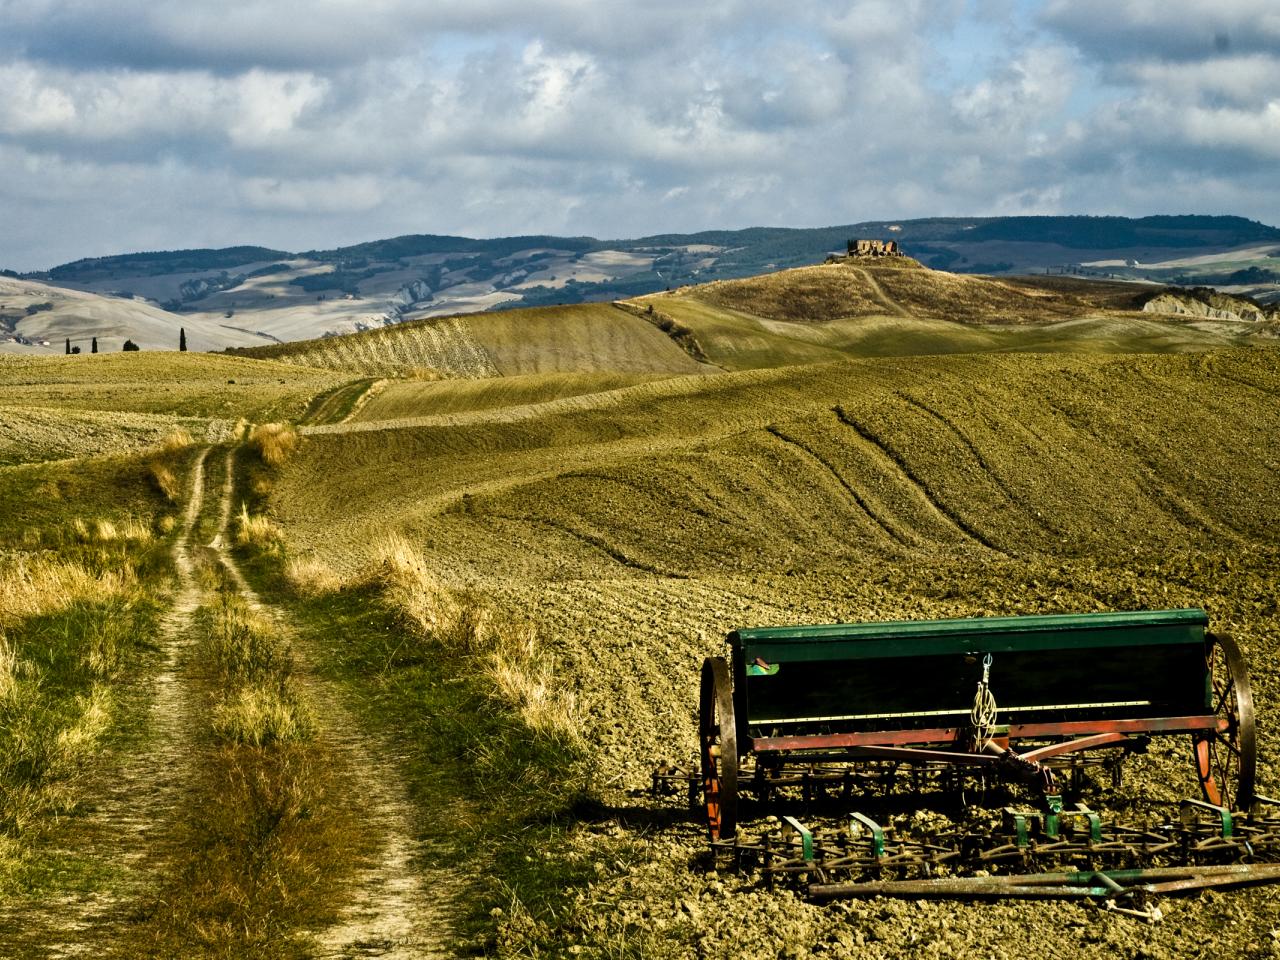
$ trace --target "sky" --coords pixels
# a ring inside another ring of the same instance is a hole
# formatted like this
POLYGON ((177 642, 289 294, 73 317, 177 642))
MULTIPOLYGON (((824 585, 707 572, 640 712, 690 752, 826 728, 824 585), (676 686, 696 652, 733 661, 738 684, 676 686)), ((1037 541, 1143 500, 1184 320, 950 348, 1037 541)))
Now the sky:
POLYGON ((258 244, 297 252, 411 233, 499 236, 542 233, 613 238, 753 226, 821 226, 877 219, 1018 214, 1228 213, 1280 224, 1280 4, 1273 0, 708 0, 306 0, 0 0, 0 267, 32 271, 82 257, 146 250, 258 244))

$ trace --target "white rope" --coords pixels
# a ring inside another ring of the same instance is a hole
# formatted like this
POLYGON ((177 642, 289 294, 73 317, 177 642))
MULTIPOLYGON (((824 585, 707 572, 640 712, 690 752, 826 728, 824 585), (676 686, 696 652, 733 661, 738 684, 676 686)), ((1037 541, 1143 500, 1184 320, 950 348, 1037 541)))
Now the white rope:
POLYGON ((971 724, 974 729, 977 748, 982 749, 990 740, 990 735, 997 722, 997 704, 989 686, 989 676, 993 657, 989 652, 983 659, 983 677, 978 683, 970 716, 971 724))

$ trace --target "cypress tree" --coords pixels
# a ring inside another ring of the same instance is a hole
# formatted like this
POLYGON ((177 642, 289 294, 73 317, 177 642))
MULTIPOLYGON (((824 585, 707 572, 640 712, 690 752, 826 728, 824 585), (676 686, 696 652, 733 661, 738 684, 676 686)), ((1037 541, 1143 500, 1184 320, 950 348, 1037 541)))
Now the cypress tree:
POLYGON ((179 349, 181 351, 187 351, 187 342, 184 327, 180 328, 179 349))
POLYGON ((65 355, 71 355, 71 346, 70 341, 68 336, 65 342, 65 355))
POLYGON ((92 338, 91 345, 91 353, 96 354, 98 351, 98 346, 96 336, 92 338))

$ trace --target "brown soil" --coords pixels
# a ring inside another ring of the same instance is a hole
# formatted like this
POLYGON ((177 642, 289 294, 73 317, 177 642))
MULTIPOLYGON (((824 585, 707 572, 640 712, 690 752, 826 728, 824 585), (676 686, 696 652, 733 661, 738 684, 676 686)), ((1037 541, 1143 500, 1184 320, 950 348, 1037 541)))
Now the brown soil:
MULTIPOLYGON (((549 405, 505 419, 496 411, 408 428, 313 434, 280 480, 273 500, 293 543, 313 548, 335 567, 359 561, 373 529, 405 530, 446 577, 485 589, 510 616, 534 619, 596 747, 607 822, 578 825, 554 854, 597 866, 571 917, 556 930, 513 915, 502 930, 509 951, 582 947, 583 955, 700 956, 1184 956, 1209 943, 1215 953, 1267 956, 1280 921, 1280 890, 1265 889, 1171 901, 1157 927, 1068 905, 871 902, 820 907, 759 888, 757 878, 708 872, 700 827, 677 807, 650 805, 642 793, 656 760, 687 760, 694 749, 698 667, 736 626, 1050 612, 1204 606, 1216 626, 1233 631, 1248 650, 1260 716, 1261 790, 1273 790, 1280 617, 1273 586, 1280 555, 1275 451, 1268 438, 1280 432, 1280 383, 1269 351, 1166 357, 968 357, 836 364, 630 388, 604 404, 549 405)), ((1166 803, 1197 793, 1185 741, 1170 741, 1131 761, 1125 788, 1090 800, 1103 811, 1166 803)))

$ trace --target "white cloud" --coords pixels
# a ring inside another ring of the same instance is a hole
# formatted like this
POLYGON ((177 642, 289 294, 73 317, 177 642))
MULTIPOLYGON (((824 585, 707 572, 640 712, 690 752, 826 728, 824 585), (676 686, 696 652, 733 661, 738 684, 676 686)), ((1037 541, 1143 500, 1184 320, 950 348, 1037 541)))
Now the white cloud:
POLYGON ((1214 18, 1182 0, 1156 4, 1048 1, 1035 31, 1010 0, 854 0, 837 8, 741 0, 704 3, 545 0, 420 3, 415 0, 319 0, 305 8, 255 0, 0 0, 0 197, 16 226, 0 236, 0 265, 30 268, 106 249, 250 242, 301 249, 409 232, 500 234, 556 232, 614 236, 759 224, 813 225, 882 218, 991 212, 1185 212, 1238 197, 1234 212, 1280 219, 1280 199, 1262 174, 1274 166, 1280 63, 1271 40, 1271 6, 1224 0, 1214 18), (1257 42, 1203 43, 1204 30, 1233 36, 1252 15, 1257 42))

